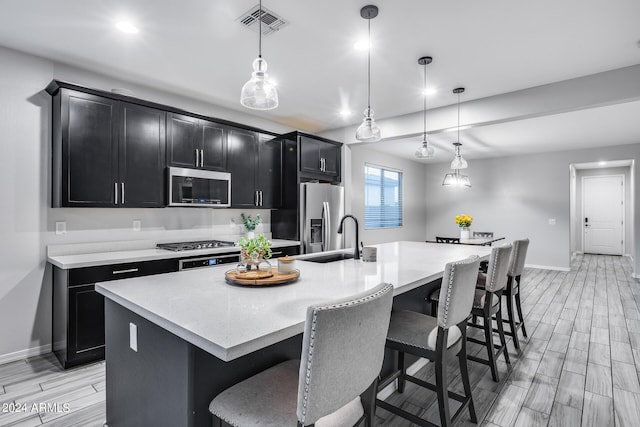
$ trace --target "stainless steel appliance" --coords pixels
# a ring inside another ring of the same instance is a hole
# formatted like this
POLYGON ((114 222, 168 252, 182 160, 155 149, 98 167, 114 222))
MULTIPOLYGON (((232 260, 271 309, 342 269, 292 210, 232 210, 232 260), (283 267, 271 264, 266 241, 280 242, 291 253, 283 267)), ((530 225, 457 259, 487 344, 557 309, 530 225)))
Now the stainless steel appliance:
POLYGON ((215 248, 224 247, 232 247, 236 245, 233 242, 216 240, 209 240, 205 241, 178 242, 168 243, 159 243, 156 247, 160 249, 164 249, 174 251, 181 251, 203 249, 215 248))
POLYGON ((231 173, 183 168, 170 167, 168 173, 168 196, 169 206, 208 207, 230 207, 231 197, 231 173))
POLYGON ((339 249, 343 249, 343 241, 342 234, 337 233, 339 222, 344 214, 344 187, 322 183, 301 183, 300 188, 300 234, 303 253, 311 253, 339 249))

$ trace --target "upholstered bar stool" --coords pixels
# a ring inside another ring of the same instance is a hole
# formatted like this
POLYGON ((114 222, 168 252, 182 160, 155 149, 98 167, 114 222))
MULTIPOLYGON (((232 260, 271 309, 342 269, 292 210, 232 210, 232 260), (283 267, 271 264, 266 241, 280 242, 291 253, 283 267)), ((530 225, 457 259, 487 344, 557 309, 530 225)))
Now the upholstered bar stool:
MULTIPOLYGON (((468 408, 471 419, 475 424, 477 420, 472 398, 466 359, 466 324, 472 308, 479 263, 477 256, 456 262, 448 263, 445 268, 439 295, 440 301, 438 315, 434 317, 413 311, 396 311, 392 313, 386 346, 398 352, 398 370, 380 383, 379 390, 398 379, 398 392, 403 393, 406 380, 437 392, 441 426, 449 426, 468 408), (405 352, 435 361, 436 383, 432 384, 407 374, 405 363, 405 352), (448 383, 446 366, 449 359, 457 356, 464 390, 464 396, 448 390, 448 383), (460 401, 461 405, 452 417, 449 408, 448 397, 460 401)), ((377 405, 416 424, 423 425, 434 425, 429 422, 413 414, 382 400, 377 400, 377 405)))
POLYGON ((483 345, 487 348, 488 359, 484 359, 474 356, 468 356, 468 360, 490 365, 493 381, 499 382, 499 377, 497 366, 497 358, 503 353, 506 362, 510 365, 510 361, 506 346, 506 340, 501 317, 501 296, 507 285, 507 274, 512 248, 511 244, 498 247, 494 247, 491 252, 487 273, 479 273, 478 278, 478 284, 482 285, 483 289, 476 289, 472 308, 473 322, 469 322, 469 326, 484 329, 484 341, 471 337, 467 337, 468 341, 483 345), (500 346, 495 346, 493 340, 493 319, 495 315, 500 342, 500 346), (476 324, 476 317, 481 317, 484 321, 482 326, 476 324))
POLYGON ((272 426, 276 427, 295 426, 350 426, 359 424, 364 420, 367 426, 374 425, 376 385, 383 361, 385 340, 388 328, 393 296, 393 285, 384 283, 373 289, 350 298, 312 306, 307 309, 302 348, 301 360, 290 360, 277 365, 227 389, 214 398, 209 407, 213 417, 213 426, 272 426))
POLYGON ((507 304, 507 319, 503 319, 503 322, 508 323, 510 327, 510 331, 505 331, 505 334, 513 338, 514 347, 519 351, 520 347, 517 333, 518 329, 522 329, 523 337, 527 337, 522 311, 520 294, 526 256, 529 244, 529 239, 522 239, 513 242, 513 246, 508 273, 508 279, 506 288, 503 294, 505 296, 507 304), (514 299, 516 306, 519 320, 515 321, 515 314, 513 308, 514 299))

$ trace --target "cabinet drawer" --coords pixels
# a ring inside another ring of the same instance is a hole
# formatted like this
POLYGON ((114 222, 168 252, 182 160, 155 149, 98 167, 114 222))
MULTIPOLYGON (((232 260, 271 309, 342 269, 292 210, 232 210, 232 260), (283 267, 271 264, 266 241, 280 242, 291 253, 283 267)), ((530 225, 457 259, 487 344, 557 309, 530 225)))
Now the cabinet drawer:
POLYGON ((175 258, 168 260, 161 260, 119 264, 73 269, 69 270, 69 278, 68 282, 69 286, 74 286, 120 279, 172 272, 178 271, 178 262, 175 258))

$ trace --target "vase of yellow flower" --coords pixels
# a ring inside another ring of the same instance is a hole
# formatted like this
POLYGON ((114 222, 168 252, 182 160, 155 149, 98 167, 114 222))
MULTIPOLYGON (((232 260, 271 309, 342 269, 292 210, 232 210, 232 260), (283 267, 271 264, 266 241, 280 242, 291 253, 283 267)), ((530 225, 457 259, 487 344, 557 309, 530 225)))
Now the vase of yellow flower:
POLYGON ((467 239, 471 238, 471 234, 470 227, 473 221, 473 217, 469 215, 464 214, 455 216, 455 223, 459 226, 460 230, 460 239, 467 239))

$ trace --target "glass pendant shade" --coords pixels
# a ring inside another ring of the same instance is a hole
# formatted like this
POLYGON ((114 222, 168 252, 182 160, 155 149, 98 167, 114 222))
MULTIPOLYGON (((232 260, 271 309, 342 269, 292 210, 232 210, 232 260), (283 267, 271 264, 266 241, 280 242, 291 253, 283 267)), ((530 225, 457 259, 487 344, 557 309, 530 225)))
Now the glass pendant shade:
POLYGON ((433 158, 433 157, 435 153, 435 149, 430 145, 429 141, 425 138, 422 143, 421 147, 418 148, 415 153, 415 157, 417 158, 424 159, 428 159, 433 158))
POLYGON ((373 117, 374 113, 371 108, 367 108, 364 112, 364 116, 362 124, 357 128, 356 134, 356 138, 358 141, 369 142, 375 142, 381 140, 381 135, 380 130, 375 121, 373 117))
POLYGON ((267 72, 267 62, 263 58, 259 57, 253 61, 253 71, 251 79, 244 84, 241 91, 241 104, 247 108, 259 110, 269 110, 278 107, 278 95, 275 86, 269 81, 267 72))
POLYGON ((454 172, 446 174, 443 181, 442 185, 445 186, 467 187, 471 187, 470 180, 468 176, 460 174, 458 170, 454 170, 454 172))
POLYGON ((454 170, 460 169, 464 169, 468 168, 468 163, 458 152, 451 163, 450 168, 454 170))

